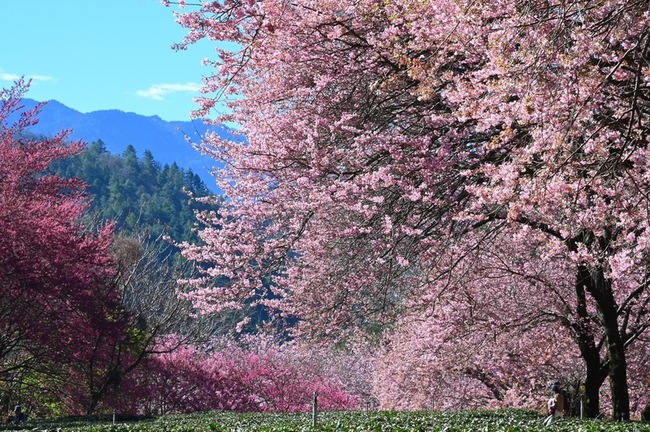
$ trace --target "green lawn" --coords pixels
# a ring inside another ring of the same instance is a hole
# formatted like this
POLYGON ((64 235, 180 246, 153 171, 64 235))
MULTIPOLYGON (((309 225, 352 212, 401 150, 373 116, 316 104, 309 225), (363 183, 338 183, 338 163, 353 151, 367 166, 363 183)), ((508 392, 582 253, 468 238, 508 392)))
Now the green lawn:
POLYGON ((436 432, 470 432, 567 431, 576 432, 611 431, 650 432, 650 424, 634 422, 625 423, 572 419, 563 419, 547 427, 542 426, 543 418, 540 414, 527 411, 508 410, 508 411, 487 411, 454 413, 406 412, 335 412, 319 413, 317 426, 312 428, 312 414, 243 414, 216 412, 199 414, 163 416, 155 419, 123 423, 57 422, 25 424, 23 429, 35 432, 58 431, 109 432, 147 432, 158 431, 181 432, 220 431, 263 432, 314 431, 339 432, 429 431, 436 432))

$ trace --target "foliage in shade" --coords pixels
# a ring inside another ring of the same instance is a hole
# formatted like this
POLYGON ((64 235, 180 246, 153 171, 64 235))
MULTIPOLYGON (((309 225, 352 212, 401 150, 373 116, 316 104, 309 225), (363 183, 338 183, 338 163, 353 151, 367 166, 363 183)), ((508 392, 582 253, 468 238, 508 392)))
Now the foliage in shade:
MULTIPOLYGON (((358 1, 274 1, 209 2, 177 18, 190 31, 180 48, 204 39, 235 44, 217 44, 216 71, 206 79, 198 114, 206 116, 217 103, 226 103, 230 111, 215 121, 239 123, 246 142, 206 135, 203 150, 226 165, 218 176, 229 201, 219 214, 203 214, 202 245, 186 245, 185 256, 206 264, 205 277, 193 281, 195 306, 207 311, 216 311, 260 298, 274 308, 301 318, 300 332, 309 337, 344 337, 358 329, 376 335, 400 318, 411 300, 434 298, 446 284, 459 293, 463 275, 441 257, 450 248, 456 252, 451 261, 473 257, 467 271, 481 275, 467 289, 479 294, 513 288, 502 283, 502 256, 490 254, 490 243, 511 243, 517 259, 532 258, 559 270, 545 275, 538 301, 528 307, 543 309, 545 293, 566 303, 549 315, 549 324, 567 329, 583 365, 587 416, 599 415, 601 386, 608 380, 612 403, 611 417, 624 420, 630 415, 629 369, 642 369, 631 354, 649 326, 648 222, 650 75, 650 17, 646 2, 623 0, 597 2, 577 0, 555 4, 544 1, 358 1), (232 282, 226 289, 210 282, 223 275, 232 282), (259 281, 273 273, 274 283, 265 288, 259 281), (274 295, 259 295, 270 288, 274 295)), ((518 292, 539 288, 538 282, 507 269, 518 292)), ((483 307, 490 296, 478 295, 456 304, 483 307)), ((517 337, 533 340, 538 336, 536 326, 521 327, 517 337)))

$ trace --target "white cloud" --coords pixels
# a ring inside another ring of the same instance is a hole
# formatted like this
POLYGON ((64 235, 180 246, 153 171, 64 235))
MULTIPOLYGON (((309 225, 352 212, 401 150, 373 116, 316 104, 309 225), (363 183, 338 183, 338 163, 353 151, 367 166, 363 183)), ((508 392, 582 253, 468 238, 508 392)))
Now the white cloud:
MULTIPOLYGON (((12 82, 17 80, 21 78, 21 75, 10 73, 4 72, 0 69, 0 81, 8 81, 12 82)), ((30 78, 34 83, 39 82, 53 81, 54 79, 53 77, 44 75, 32 75, 24 77, 29 80, 30 78)))
POLYGON ((144 90, 138 90, 135 95, 145 98, 157 100, 164 100, 165 96, 171 93, 184 92, 198 92, 201 86, 195 83, 187 83, 183 84, 155 84, 144 90))
POLYGON ((44 82, 53 81, 56 79, 55 78, 50 76, 44 75, 32 75, 28 77, 28 78, 35 82, 44 82))
POLYGON ((15 81, 19 79, 20 77, 19 75, 1 72, 0 73, 0 80, 5 81, 15 81))

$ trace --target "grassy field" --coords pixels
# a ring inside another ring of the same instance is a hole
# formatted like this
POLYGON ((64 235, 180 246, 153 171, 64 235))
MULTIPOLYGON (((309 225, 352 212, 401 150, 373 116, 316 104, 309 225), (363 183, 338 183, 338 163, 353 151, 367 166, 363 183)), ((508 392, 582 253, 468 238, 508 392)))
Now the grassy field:
MULTIPOLYGON (((625 423, 572 419, 563 419, 547 427, 543 426, 543 416, 534 412, 512 410, 495 412, 489 411, 452 413, 426 412, 333 412, 319 413, 317 426, 313 428, 311 414, 243 414, 216 412, 187 415, 163 416, 155 419, 121 423, 84 422, 80 421, 70 422, 26 423, 21 429, 35 432, 61 431, 80 432, 149 432, 158 431, 181 432, 226 432, 282 432, 297 431, 314 432, 318 431, 335 432, 380 432, 397 431, 468 432, 472 431, 483 432, 554 431, 581 432, 610 431, 650 432, 650 424, 634 422, 625 423)), ((18 426, 7 426, 5 430, 21 430, 18 426)))

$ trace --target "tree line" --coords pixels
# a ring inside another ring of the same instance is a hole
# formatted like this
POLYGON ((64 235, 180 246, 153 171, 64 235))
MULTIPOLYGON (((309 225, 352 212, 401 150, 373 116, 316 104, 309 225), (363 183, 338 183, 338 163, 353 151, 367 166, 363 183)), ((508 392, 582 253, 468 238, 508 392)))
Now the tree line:
POLYGON ((191 170, 182 169, 176 163, 160 165, 150 150, 146 150, 139 158, 134 147, 130 144, 121 155, 115 155, 108 152, 103 142, 99 140, 87 145, 81 153, 54 162, 50 168, 51 172, 65 178, 78 178, 84 181, 91 204, 91 210, 101 219, 115 222, 119 231, 123 233, 134 233, 145 229, 154 237, 166 235, 177 241, 196 240, 195 230, 196 222, 194 211, 208 207, 194 201, 190 197, 214 197, 200 177, 191 170))

